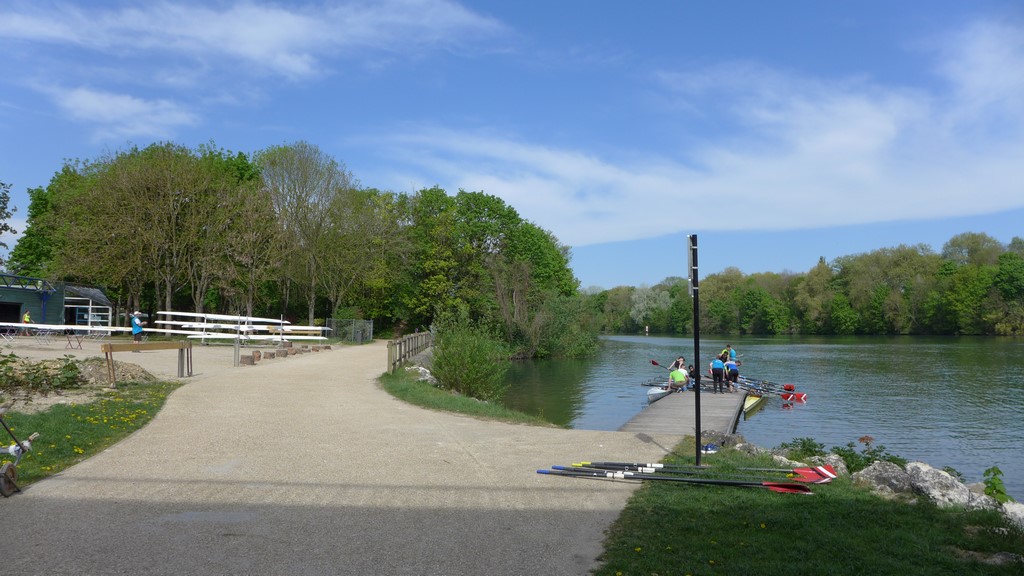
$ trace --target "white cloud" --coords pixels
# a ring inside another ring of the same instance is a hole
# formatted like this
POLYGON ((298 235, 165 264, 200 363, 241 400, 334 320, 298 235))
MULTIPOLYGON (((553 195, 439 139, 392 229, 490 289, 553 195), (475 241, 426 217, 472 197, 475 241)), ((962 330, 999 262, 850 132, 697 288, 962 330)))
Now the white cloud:
POLYGON ((128 95, 107 92, 82 87, 68 90, 52 89, 51 94, 58 106, 73 119, 102 127, 100 137, 130 138, 135 136, 166 137, 172 134, 176 128, 195 124, 198 118, 191 112, 175 102, 161 99, 147 100, 128 95))
POLYGON ((279 3, 240 0, 210 3, 186 0, 82 5, 76 1, 45 0, 0 3, 0 46, 14 71, 7 80, 47 94, 74 120, 95 125, 94 139, 142 136, 159 138, 175 136, 174 128, 195 124, 199 118, 191 109, 214 103, 260 100, 265 84, 259 84, 267 75, 299 82, 335 72, 329 68, 349 58, 365 64, 365 54, 402 52, 413 58, 423 47, 453 49, 506 33, 501 24, 448 0, 404 0, 279 3), (90 85, 63 93, 53 86, 90 85), (163 91, 158 99, 146 95, 156 90, 163 91))
POLYGON ((863 78, 826 81, 742 65, 725 66, 685 76, 663 75, 662 80, 680 101, 674 109, 687 115, 713 108, 732 126, 729 132, 678 155, 623 163, 570 149, 556 149, 511 137, 428 128, 415 130, 391 142, 402 155, 454 189, 482 190, 503 198, 525 217, 554 232, 564 243, 581 245, 658 236, 674 232, 716 229, 796 229, 914 219, 987 214, 1024 206, 1024 113, 1024 53, 1021 29, 978 24, 957 38, 939 65, 949 83, 939 88, 884 86, 863 78))
POLYGON ((83 7, 73 2, 19 2, 0 8, 0 37, 81 49, 126 59, 158 56, 185 58, 221 69, 233 68, 240 61, 252 72, 266 72, 294 79, 306 78, 323 73, 325 60, 358 54, 365 50, 378 51, 404 50, 424 46, 455 48, 461 43, 504 34, 503 25, 447 0, 387 0, 375 2, 341 2, 281 4, 240 0, 227 3, 176 1, 145 2, 136 7, 83 7))

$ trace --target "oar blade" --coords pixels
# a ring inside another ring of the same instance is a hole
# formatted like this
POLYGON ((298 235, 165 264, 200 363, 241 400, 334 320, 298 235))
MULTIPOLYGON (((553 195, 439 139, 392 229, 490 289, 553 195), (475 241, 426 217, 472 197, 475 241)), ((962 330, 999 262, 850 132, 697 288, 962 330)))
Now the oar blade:
POLYGON ((766 482, 759 484, 772 491, 782 493, 813 494, 809 486, 804 484, 788 483, 783 483, 766 482))
POLYGON ((791 471, 793 481, 819 484, 830 483, 833 478, 821 475, 815 468, 796 468, 791 471))

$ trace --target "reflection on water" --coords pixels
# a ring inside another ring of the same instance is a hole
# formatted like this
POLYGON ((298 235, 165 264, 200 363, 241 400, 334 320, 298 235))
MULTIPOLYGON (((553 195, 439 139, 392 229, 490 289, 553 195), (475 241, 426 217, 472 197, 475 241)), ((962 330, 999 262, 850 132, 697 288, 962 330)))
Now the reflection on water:
MULTIPOLYGON (((846 444, 868 434, 894 454, 940 467, 952 466, 970 481, 980 480, 985 469, 996 464, 1002 469, 1009 494, 1024 500, 1024 459, 1019 457, 1024 431, 1020 416, 1024 408, 1024 341, 1002 338, 935 338, 913 337, 873 338, 775 338, 701 339, 702 366, 706 367, 712 355, 731 342, 744 362, 740 373, 779 383, 792 383, 809 394, 809 402, 786 409, 775 398, 751 419, 740 423, 740 432, 750 441, 768 448, 799 437, 811 437, 829 447, 846 444)), ((589 361, 545 361, 516 363, 510 373, 511 388, 504 401, 509 406, 576 429, 616 430, 646 405, 646 389, 638 384, 651 377, 666 376, 666 370, 650 364, 651 358, 666 366, 680 353, 693 363, 693 341, 685 338, 639 337, 606 337, 600 356, 589 361)))

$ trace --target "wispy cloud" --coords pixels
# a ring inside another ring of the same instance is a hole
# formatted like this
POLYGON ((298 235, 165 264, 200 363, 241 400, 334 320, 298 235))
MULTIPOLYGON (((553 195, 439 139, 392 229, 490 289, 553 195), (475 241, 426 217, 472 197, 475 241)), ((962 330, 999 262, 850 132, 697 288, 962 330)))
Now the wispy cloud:
POLYGON ((967 28, 934 57, 942 79, 929 87, 885 86, 866 77, 826 80, 745 64, 728 64, 707 69, 659 74, 658 81, 676 102, 671 107, 676 115, 711 114, 730 129, 698 143, 679 155, 624 162, 567 149, 556 149, 512 136, 423 128, 392 140, 397 155, 404 152, 427 173, 454 188, 481 189, 504 198, 528 218, 549 229, 570 245, 583 245, 656 236, 685 230, 732 229, 793 229, 990 213, 1024 206, 1024 105, 1024 32, 1020 28, 982 23, 967 28))
POLYGON ((100 126, 99 138, 128 138, 143 136, 160 138, 170 136, 177 128, 194 124, 197 120, 196 115, 175 102, 160 99, 154 100, 146 100, 128 95, 111 93, 87 88, 78 88, 69 90, 53 90, 52 95, 58 106, 67 114, 76 120, 100 126))
POLYGON ((156 54, 193 60, 225 68, 242 61, 249 69, 300 80, 323 73, 330 59, 355 55, 368 51, 401 51, 425 47, 450 48, 504 34, 504 28, 498 21, 475 13, 449 0, 385 0, 374 2, 333 1, 279 4, 241 0, 215 3, 165 0, 138 5, 106 8, 59 1, 15 2, 0 9, 0 38, 90 50, 95 53, 124 58, 152 57, 156 54))
POLYGON ((225 95, 240 91, 249 100, 261 89, 239 90, 240 86, 255 86, 268 77, 307 83, 334 72, 348 60, 362 66, 367 55, 397 53, 409 59, 426 50, 460 51, 507 32, 499 22, 471 11, 450 0, 402 0, 277 3, 242 0, 211 3, 167 0, 134 4, 97 5, 57 0, 14 1, 0 5, 0 49, 17 73, 7 80, 51 95, 58 106, 74 120, 94 125, 96 138, 133 136, 168 137, 176 127, 195 124, 200 117, 195 111, 211 101, 225 102, 225 95))

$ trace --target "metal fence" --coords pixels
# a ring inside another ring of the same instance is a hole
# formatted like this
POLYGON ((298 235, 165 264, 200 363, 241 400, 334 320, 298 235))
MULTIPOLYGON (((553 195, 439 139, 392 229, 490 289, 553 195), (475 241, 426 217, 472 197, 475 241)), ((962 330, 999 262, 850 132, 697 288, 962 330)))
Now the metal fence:
POLYGON ((335 319, 331 318, 326 321, 327 327, 331 329, 330 336, 335 338, 339 338, 346 342, 350 342, 359 344, 373 340, 373 320, 343 319, 335 319))

